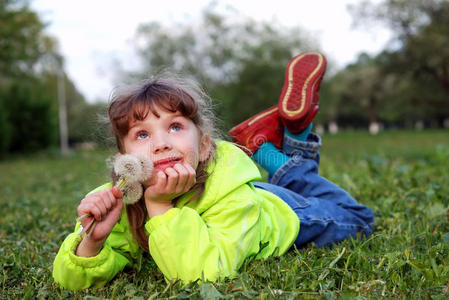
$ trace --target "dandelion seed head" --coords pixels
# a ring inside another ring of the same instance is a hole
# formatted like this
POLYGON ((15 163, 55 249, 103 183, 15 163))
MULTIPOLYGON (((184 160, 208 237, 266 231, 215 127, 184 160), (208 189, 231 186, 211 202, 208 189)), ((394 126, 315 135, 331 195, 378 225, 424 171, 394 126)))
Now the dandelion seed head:
POLYGON ((143 189, 142 185, 138 182, 129 182, 122 188, 123 198, 123 203, 128 204, 133 204, 137 202, 142 197, 143 193, 143 189))
POLYGON ((153 161, 150 159, 145 155, 141 153, 133 153, 132 155, 136 157, 140 163, 142 170, 141 175, 141 179, 140 177, 139 182, 143 182, 150 178, 151 178, 154 168, 153 161))
POLYGON ((127 182, 138 182, 143 177, 142 172, 142 168, 141 164, 139 160, 136 156, 128 154, 124 154, 117 157, 114 164, 114 172, 120 177, 125 178, 127 182))

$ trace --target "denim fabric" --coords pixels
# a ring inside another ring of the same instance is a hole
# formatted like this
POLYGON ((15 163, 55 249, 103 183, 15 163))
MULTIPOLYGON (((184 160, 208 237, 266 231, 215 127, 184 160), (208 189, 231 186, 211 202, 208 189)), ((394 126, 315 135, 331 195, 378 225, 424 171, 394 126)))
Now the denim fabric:
POLYGON ((285 134, 283 144, 283 150, 291 159, 279 168, 269 179, 269 183, 255 182, 254 186, 267 190, 279 196, 292 208, 300 220, 300 231, 295 243, 298 248, 302 248, 307 244, 312 242, 319 246, 330 245, 341 241, 351 236, 355 237, 358 232, 368 236, 372 231, 374 224, 374 214, 368 207, 358 204, 346 191, 324 178, 318 175, 318 168, 320 159, 319 150, 322 141, 318 135, 310 133, 306 142, 292 139, 285 134))

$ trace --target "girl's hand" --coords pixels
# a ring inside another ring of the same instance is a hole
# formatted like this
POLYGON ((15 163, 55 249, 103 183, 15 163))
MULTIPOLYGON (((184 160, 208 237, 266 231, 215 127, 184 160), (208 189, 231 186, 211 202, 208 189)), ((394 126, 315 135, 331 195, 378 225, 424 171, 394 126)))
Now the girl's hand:
POLYGON ((106 189, 98 191, 87 196, 83 199, 78 207, 78 215, 82 216, 87 214, 92 216, 81 221, 84 228, 94 219, 98 222, 90 237, 86 235, 78 247, 76 254, 80 256, 93 256, 97 254, 112 230, 113 227, 117 222, 119 220, 122 208, 122 194, 116 186, 111 189, 106 189))
POLYGON ((145 191, 144 198, 145 196, 145 202, 150 218, 163 213, 172 207, 171 202, 173 199, 189 191, 196 182, 196 172, 188 163, 184 164, 177 163, 173 168, 169 167, 163 171, 159 171, 154 174, 154 178, 152 178, 152 182, 145 191))

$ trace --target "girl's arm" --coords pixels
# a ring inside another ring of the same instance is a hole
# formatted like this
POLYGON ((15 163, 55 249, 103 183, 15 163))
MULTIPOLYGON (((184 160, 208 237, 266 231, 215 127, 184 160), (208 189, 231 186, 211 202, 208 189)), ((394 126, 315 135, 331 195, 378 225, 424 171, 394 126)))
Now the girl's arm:
POLYGON ((101 287, 114 278, 116 274, 122 270, 126 265, 130 266, 140 252, 137 246, 131 243, 130 233, 119 224, 113 230, 97 255, 92 257, 83 257, 75 255, 75 251, 81 240, 77 233, 80 228, 80 223, 77 223, 74 233, 69 234, 62 244, 55 258, 53 265, 53 278, 61 287, 72 290, 80 290, 92 287, 101 287))
MULTIPOLYGON (((53 266, 53 275, 55 282, 59 283, 62 287, 73 290, 78 290, 87 288, 93 286, 100 287, 110 280, 127 265, 132 265, 132 262, 136 260, 141 253, 137 244, 130 233, 126 212, 117 209, 119 217, 121 212, 121 219, 109 228, 110 224, 103 223, 109 218, 101 218, 91 237, 82 239, 77 235, 81 228, 81 222, 76 223, 75 231, 66 237, 59 250, 55 258, 53 266), (107 236, 104 242, 101 237, 107 231, 107 236), (94 242, 93 246, 90 242, 94 242)), ((94 191, 89 195, 93 195, 97 190, 110 189, 111 183, 100 187, 94 191)), ((112 207, 109 213, 116 213, 112 207)), ((81 208, 80 214, 84 213, 81 208)))

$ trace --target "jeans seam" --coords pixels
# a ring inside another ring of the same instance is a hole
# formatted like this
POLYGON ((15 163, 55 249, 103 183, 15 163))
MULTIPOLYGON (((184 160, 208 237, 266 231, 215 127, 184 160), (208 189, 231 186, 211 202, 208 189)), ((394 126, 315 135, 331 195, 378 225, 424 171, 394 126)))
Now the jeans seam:
POLYGON ((284 137, 284 143, 293 148, 296 149, 307 151, 311 151, 315 153, 321 148, 321 137, 314 133, 309 133, 309 135, 307 141, 302 141, 296 140, 286 135, 284 137))
POLYGON ((345 223, 339 222, 329 218, 303 218, 301 223, 304 224, 306 220, 314 224, 321 223, 325 223, 325 225, 329 225, 327 224, 332 223, 338 226, 343 227, 347 227, 363 229, 370 229, 372 228, 368 225, 370 224, 363 224, 345 223))

